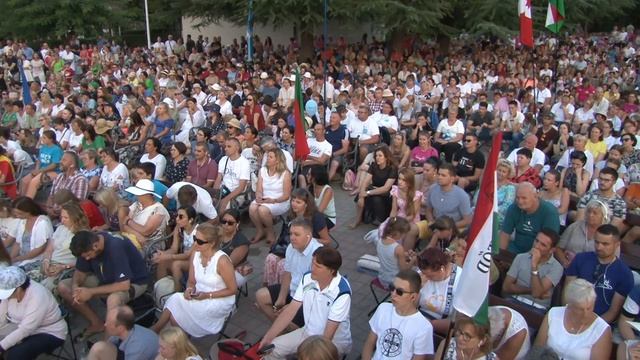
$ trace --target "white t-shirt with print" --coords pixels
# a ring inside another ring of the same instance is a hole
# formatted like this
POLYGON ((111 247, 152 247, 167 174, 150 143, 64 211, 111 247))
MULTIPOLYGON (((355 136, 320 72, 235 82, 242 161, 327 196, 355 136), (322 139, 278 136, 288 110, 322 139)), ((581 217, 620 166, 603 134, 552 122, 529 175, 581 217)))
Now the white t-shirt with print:
MULTIPOLYGON (((420 290, 420 295, 419 306, 422 311, 424 311, 435 318, 442 318, 442 314, 445 312, 448 286, 450 281, 450 276, 446 279, 441 281, 427 281, 420 290)), ((452 294, 454 296, 462 273, 462 268, 457 267, 452 290, 452 294)), ((449 315, 453 308, 453 297, 449 307, 449 315)))
POLYGON ((222 176, 222 185, 226 186, 229 190, 233 191, 239 187, 241 180, 250 180, 250 162, 245 157, 241 156, 235 160, 231 160, 225 155, 220 161, 218 168, 220 176, 222 176))
POLYGON ((369 322, 372 332, 376 334, 377 338, 376 343, 376 350, 372 358, 374 360, 408 360, 412 359, 414 355, 429 355, 434 354, 433 333, 433 328, 430 322, 419 312, 413 314, 408 316, 402 316, 397 313, 392 303, 382 303, 378 307, 375 313, 369 322))
POLYGON ((369 140, 374 136, 379 135, 379 130, 378 125, 374 118, 370 117, 366 121, 362 121, 357 118, 349 122, 347 128, 350 134, 351 138, 360 138, 360 140, 369 140))
POLYGON ((309 155, 319 159, 322 155, 326 155, 330 158, 332 154, 332 145, 325 139, 324 141, 320 142, 313 138, 306 139, 307 140, 310 151, 309 155))
MULTIPOLYGON (((465 131, 462 122, 457 119, 453 125, 449 125, 447 118, 439 122, 438 126, 436 131, 440 133, 442 138, 446 140, 450 140, 454 138, 459 134, 464 134, 465 131)), ((461 141, 458 142, 461 144, 461 141)))

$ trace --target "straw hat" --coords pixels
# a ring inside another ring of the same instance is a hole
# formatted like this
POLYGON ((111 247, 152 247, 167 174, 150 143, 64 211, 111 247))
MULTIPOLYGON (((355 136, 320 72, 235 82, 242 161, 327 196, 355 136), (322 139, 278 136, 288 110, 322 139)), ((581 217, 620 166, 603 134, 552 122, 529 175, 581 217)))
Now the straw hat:
POLYGON ((113 125, 103 118, 101 118, 96 121, 95 130, 96 133, 101 135, 113 128, 113 125))

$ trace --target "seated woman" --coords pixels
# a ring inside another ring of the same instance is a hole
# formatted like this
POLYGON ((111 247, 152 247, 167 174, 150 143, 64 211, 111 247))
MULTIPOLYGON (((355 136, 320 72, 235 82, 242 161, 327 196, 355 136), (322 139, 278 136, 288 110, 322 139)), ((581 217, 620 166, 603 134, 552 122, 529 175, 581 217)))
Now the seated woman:
POLYGON ((14 266, 0 268, 0 301, 0 344, 4 358, 9 360, 36 359, 39 355, 49 353, 63 345, 68 332, 67 324, 62 316, 57 302, 52 293, 40 284, 36 282, 31 282, 29 278, 21 268, 14 266))
POLYGON ((99 188, 110 188, 119 193, 129 185, 129 172, 125 164, 120 163, 118 154, 111 148, 105 148, 100 153, 101 160, 104 165, 100 177, 99 188))
POLYGON ((98 165, 98 155, 96 151, 92 149, 83 151, 80 155, 80 157, 83 166, 80 170, 81 174, 87 178, 88 182, 88 191, 93 192, 97 191, 100 183, 100 178, 102 171, 102 167, 98 165))
POLYGON ((443 251, 447 251, 447 250, 455 240, 459 238, 460 234, 459 230, 456 225, 454 219, 448 216, 444 215, 435 220, 434 223, 429 225, 429 231, 427 232, 430 236, 426 248, 437 248, 443 251))
POLYGON ((489 326, 476 323, 473 319, 466 317, 462 317, 456 320, 454 331, 455 335, 448 344, 447 349, 444 349, 445 341, 440 342, 435 358, 446 360, 471 359, 478 360, 498 360, 497 354, 491 351, 492 346, 489 326))
POLYGON ((11 199, 15 199, 17 195, 17 185, 16 183, 9 185, 1 185, 1 184, 15 181, 15 172, 12 161, 8 156, 6 149, 0 145, 0 191, 6 196, 11 199))
POLYGON ((92 230, 118 231, 120 231, 119 213, 121 209, 128 208, 130 204, 121 198, 119 196, 112 188, 102 188, 94 195, 94 200, 97 204, 104 218, 105 224, 101 226, 92 227, 92 230))
POLYGON ((54 130, 45 130, 40 139, 41 145, 38 158, 35 169, 30 173, 25 175, 20 182, 20 193, 26 197, 34 198, 43 181, 43 176, 47 176, 51 180, 55 178, 59 171, 59 164, 62 158, 63 151, 56 141, 56 136, 54 130))
POLYGON ((450 262, 449 256, 442 250, 438 248, 428 248, 421 253, 417 259, 417 264, 420 271, 423 284, 420 292, 419 309, 431 323, 435 332, 442 335, 446 335, 450 321, 448 317, 451 313, 453 309, 452 304, 452 300, 455 295, 463 269, 450 262))
POLYGON ((165 156, 160 153, 161 148, 162 144, 158 138, 148 138, 145 142, 144 148, 145 152, 140 159, 140 163, 146 162, 150 162, 156 165, 155 173, 153 179, 161 179, 163 174, 164 174, 167 162, 165 156))
POLYGON ((463 123, 458 118, 458 111, 451 109, 447 113, 447 118, 440 121, 436 130, 435 139, 435 143, 434 145, 440 152, 445 154, 445 161, 451 162, 453 156, 462 146, 461 142, 465 131, 463 123))
POLYGON ((514 177, 510 180, 514 183, 529 182, 537 188, 541 188, 542 182, 538 172, 537 168, 530 166, 530 162, 532 157, 532 151, 526 148, 522 148, 517 151, 517 157, 514 177))
POLYGON ((550 347, 562 359, 606 359, 610 356, 612 344, 612 333, 608 323, 593 312, 596 296, 594 285, 583 279, 578 278, 569 283, 564 291, 566 306, 551 308, 545 317, 536 337, 534 345, 538 347, 550 347))
POLYGON ((235 280, 233 265, 228 256, 219 248, 222 238, 222 230, 219 226, 206 223, 198 225, 194 239, 195 243, 195 250, 191 256, 187 286, 184 293, 175 293, 168 299, 158 322, 150 328, 158 333, 169 323, 180 328, 193 337, 202 337, 207 335, 219 333, 227 316, 229 315, 235 304, 237 288, 235 280))
POLYGON ((53 228, 50 219, 35 201, 27 197, 19 197, 13 203, 14 216, 24 221, 17 229, 16 236, 11 247, 12 260, 13 264, 21 267, 28 272, 39 267, 42 256, 46 248, 47 244, 53 233, 53 228))
POLYGON ((599 200, 591 200, 586 207, 586 211, 585 218, 574 222, 568 226, 561 236, 554 253, 557 260, 566 268, 567 268, 577 253, 595 251, 595 236, 597 228, 602 225, 610 222, 609 209, 606 204, 599 200))
POLYGON ((249 268, 245 266, 248 256, 250 243, 246 236, 239 230, 241 218, 239 211, 232 209, 228 209, 222 214, 220 222, 223 230, 220 248, 224 253, 228 255, 236 271, 235 272, 236 283, 238 287, 242 287, 247 281, 245 277, 248 273, 245 271, 249 268))
POLYGON ((195 233, 197 228, 197 219, 198 215, 195 209, 191 206, 182 206, 177 210, 176 225, 173 234, 173 238, 170 249, 164 250, 159 250, 153 256, 152 263, 156 265, 156 278, 159 280, 170 274, 174 283, 174 288, 176 292, 181 291, 182 287, 181 283, 184 272, 187 272, 189 268, 189 259, 192 254, 195 233))
POLYGON ((390 212, 390 191, 392 186, 398 177, 398 170, 394 163, 388 147, 383 145, 374 151, 374 161, 369 168, 368 172, 360 185, 359 194, 355 199, 357 206, 356 220, 351 226, 352 229, 357 227, 361 222, 379 224, 383 222, 388 216, 390 212), (368 210, 365 215, 365 208, 368 210))
POLYGON ((391 142, 389 146, 389 149, 392 155, 394 161, 397 165, 399 169, 409 165, 409 161, 411 153, 411 149, 407 145, 405 142, 405 138, 402 132, 397 132, 391 136, 391 142))
POLYGON ((134 152, 138 153, 140 149, 145 141, 149 127, 144 121, 138 111, 136 111, 131 113, 126 138, 118 140, 118 145, 121 147, 125 146, 130 147, 134 147, 134 152))
POLYGON ((420 209, 423 199, 422 191, 416 190, 415 183, 415 174, 412 168, 404 168, 399 171, 398 180, 398 185, 393 185, 390 192, 392 199, 392 204, 389 218, 400 217, 404 218, 409 221, 410 226, 410 230, 406 235, 402 243, 406 249, 411 250, 415 248, 419 234, 418 224, 420 221, 420 209))
POLYGON ((499 159, 497 165, 496 171, 497 183, 497 190, 498 212, 497 210, 498 223, 500 226, 508 208, 515 201, 516 187, 511 181, 515 171, 513 164, 509 161, 505 159, 499 159))
MULTIPOLYGON (((84 136, 81 143, 81 149, 84 151, 91 149, 96 150, 94 151, 99 152, 107 147, 106 144, 105 138, 97 133, 95 128, 91 125, 86 125, 84 131, 84 136)), ((103 121, 102 123, 103 125, 107 122, 103 121)), ((104 120, 103 118, 98 120, 104 120)))
POLYGON ((167 162, 166 167, 163 178, 170 184, 173 184, 177 182, 184 181, 187 173, 187 169, 189 165, 189 159, 185 155, 187 151, 187 147, 184 143, 180 142, 175 142, 170 148, 169 152, 170 152, 171 159, 167 162))
POLYGON ((520 360, 525 357, 530 347, 529 330, 527 323, 523 316, 515 310, 505 306, 491 306, 489 309, 490 328, 492 347, 499 359, 509 359, 520 360))
POLYGON ((263 278, 263 284, 271 285, 280 283, 280 277, 283 271, 285 250, 288 245, 290 240, 289 233, 289 225, 291 221, 297 218, 304 218, 312 223, 312 237, 325 246, 331 244, 325 216, 316 209, 314 200, 312 195, 305 189, 298 188, 293 191, 291 197, 291 206, 287 222, 283 228, 277 242, 272 245, 270 252, 265 259, 263 278))
POLYGON ((588 187, 591 176, 588 171, 584 169, 584 165, 586 164, 587 158, 584 152, 576 150, 569 155, 569 167, 563 169, 561 173, 561 186, 569 191, 571 201, 577 204, 580 198, 585 194, 588 189, 588 187))
POLYGON ((312 191, 314 196, 314 200, 318 211, 324 214, 327 222, 327 226, 329 230, 336 226, 337 222, 337 217, 336 213, 334 192, 329 182, 329 175, 325 166, 313 166, 310 171, 308 177, 309 177, 308 181, 312 186, 312 191))
POLYGON ((266 237, 268 245, 275 242, 275 236, 273 230, 273 218, 281 215, 285 213, 289 210, 289 201, 292 186, 291 173, 287 170, 286 161, 283 152, 277 149, 273 149, 266 152, 267 159, 266 164, 259 171, 259 175, 256 188, 256 198, 251 204, 249 208, 249 214, 253 224, 256 228, 256 234, 251 242, 255 243, 266 237))
POLYGON ((129 208, 119 214, 120 231, 133 242, 133 243, 143 254, 147 261, 158 250, 165 248, 163 243, 156 241, 164 236, 167 225, 170 217, 166 208, 158 201, 159 197, 154 191, 154 186, 151 180, 143 179, 138 181, 135 185, 126 189, 127 192, 136 196, 137 201, 131 204, 129 208))
POLYGON ((43 256, 42 264, 40 268, 40 273, 37 277, 31 276, 32 279, 39 282, 51 291, 57 287, 58 281, 71 277, 73 269, 75 268, 76 259, 72 254, 69 247, 72 238, 74 234, 81 230, 89 230, 89 221, 82 208, 78 205, 74 203, 67 203, 61 207, 60 220, 61 224, 57 227, 46 247, 43 256))
POLYGON ((542 187, 538 194, 540 198, 545 200, 553 205, 557 208, 559 215, 559 222, 563 229, 566 224, 567 214, 569 209, 570 199, 570 195, 569 190, 561 186, 561 173, 555 169, 551 169, 544 174, 542 187))
POLYGON ((198 351, 195 346, 191 343, 184 331, 177 327, 167 327, 159 333, 159 346, 157 360, 202 360, 198 353, 198 351))
POLYGON ((418 174, 422 174, 423 166, 430 157, 439 158, 438 152, 435 148, 431 146, 431 132, 420 132, 418 135, 418 146, 414 147, 411 151, 410 160, 410 165, 414 170, 418 174))
POLYGON ((405 218, 399 217, 392 217, 387 224, 381 237, 377 237, 376 245, 376 251, 380 264, 380 269, 378 273, 378 279, 382 285, 386 288, 391 284, 399 271, 410 269, 412 265, 409 254, 405 248, 401 244, 402 240, 410 230, 410 224, 405 218))

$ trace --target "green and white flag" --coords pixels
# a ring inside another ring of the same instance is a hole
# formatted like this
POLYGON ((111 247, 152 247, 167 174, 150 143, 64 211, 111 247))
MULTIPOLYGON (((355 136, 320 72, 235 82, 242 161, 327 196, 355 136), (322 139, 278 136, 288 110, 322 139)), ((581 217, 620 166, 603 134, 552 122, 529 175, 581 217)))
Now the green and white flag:
POLYGON ((565 17, 565 11, 564 0, 549 0, 546 20, 545 27, 549 30, 555 33, 558 33, 563 25, 565 17))

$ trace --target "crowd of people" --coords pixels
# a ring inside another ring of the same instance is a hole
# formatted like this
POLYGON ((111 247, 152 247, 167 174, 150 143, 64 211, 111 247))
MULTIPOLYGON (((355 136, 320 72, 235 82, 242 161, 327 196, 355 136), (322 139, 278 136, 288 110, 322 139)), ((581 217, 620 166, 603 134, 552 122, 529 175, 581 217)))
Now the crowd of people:
POLYGON ((615 344, 618 359, 640 359, 640 337, 630 322, 640 318, 640 287, 621 255, 621 242, 633 245, 640 235, 640 36, 631 26, 610 33, 538 38, 533 53, 497 39, 454 38, 446 54, 431 42, 410 37, 390 50, 374 38, 349 44, 343 37, 315 40, 315 59, 299 59, 299 42, 274 45, 270 38, 253 40, 255 62, 245 63, 246 39, 223 45, 221 38, 159 38, 150 49, 128 47, 100 38, 93 45, 74 39, 53 48, 43 42, 36 51, 25 42, 8 40, 0 47, 2 106, 0 113, 0 262, 0 354, 9 359, 30 359, 63 346, 68 333, 64 311, 88 320, 80 338, 108 335, 90 348, 88 359, 202 359, 189 339, 219 333, 237 307, 237 298, 254 266, 264 267, 263 286, 254 293, 257 309, 273 323, 259 343, 271 349, 264 358, 334 359, 360 352, 363 359, 523 359, 527 358, 600 359, 609 357, 615 344), (494 264, 501 305, 490 306, 488 324, 455 314, 452 304, 464 266, 466 238, 492 138, 499 132, 504 138, 497 168, 498 221, 501 254, 512 254, 511 264, 494 264), (378 228, 366 237, 374 243, 378 258, 376 285, 390 295, 391 302, 378 305, 369 321, 370 331, 362 348, 353 347, 350 320, 352 300, 360 299, 342 273, 341 241, 330 233, 353 211, 352 229, 367 223, 378 228), (130 301, 151 294, 162 311, 150 329, 138 324, 130 301), (305 127, 309 156, 296 158, 296 126, 305 127), (304 118, 298 123, 293 112, 297 81, 304 92, 304 118), (247 263, 250 246, 268 246, 264 263, 247 263), (340 190, 354 199, 353 209, 337 209, 335 196, 340 190), (240 226, 246 214, 256 231, 249 239, 240 226), (108 312, 103 320, 91 299, 102 299, 108 312), (531 315, 545 319, 533 329, 531 315))

